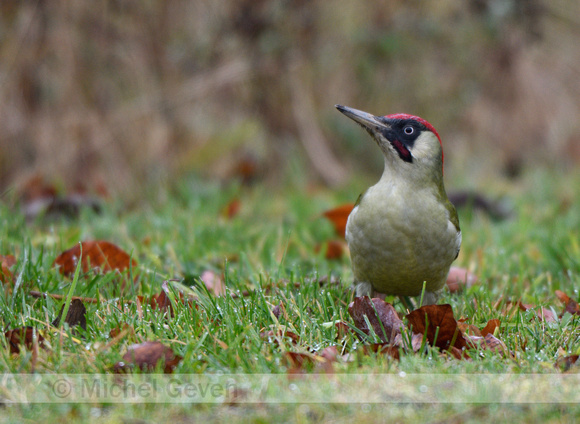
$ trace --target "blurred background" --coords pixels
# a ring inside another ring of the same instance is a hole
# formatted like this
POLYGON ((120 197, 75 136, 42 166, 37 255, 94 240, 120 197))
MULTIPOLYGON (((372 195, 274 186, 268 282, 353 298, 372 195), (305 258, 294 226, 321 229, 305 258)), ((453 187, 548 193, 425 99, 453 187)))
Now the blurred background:
POLYGON ((0 187, 3 192, 39 176, 63 185, 136 197, 147 186, 165 184, 192 173, 214 178, 254 178, 280 185, 295 177, 307 183, 339 188, 354 175, 367 173, 377 178, 383 166, 382 155, 365 133, 333 108, 338 103, 381 115, 399 112, 421 115, 437 128, 444 142, 446 177, 462 185, 475 185, 488 175, 515 178, 528 167, 544 166, 572 169, 580 163, 580 5, 577 0, 467 0, 354 2, 349 0, 232 0, 228 1, 142 0, 93 1, 85 0, 1 0, 0 7, 0 187))

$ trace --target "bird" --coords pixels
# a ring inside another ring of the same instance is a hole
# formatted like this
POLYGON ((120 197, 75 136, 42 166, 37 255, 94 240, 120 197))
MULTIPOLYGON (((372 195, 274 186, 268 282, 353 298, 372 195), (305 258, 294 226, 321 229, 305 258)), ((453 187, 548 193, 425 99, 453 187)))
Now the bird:
POLYGON ((435 304, 443 290, 451 264, 458 256, 462 238, 458 216, 455 208, 447 197, 443 180, 443 167, 444 159, 441 139, 434 127, 426 120, 417 116, 401 113, 379 116, 341 105, 335 105, 338 110, 364 128, 376 142, 384 157, 384 171, 379 181, 360 195, 347 220, 345 236, 350 251, 356 296, 394 295, 400 297, 407 306, 406 297, 422 296, 422 305, 435 304))

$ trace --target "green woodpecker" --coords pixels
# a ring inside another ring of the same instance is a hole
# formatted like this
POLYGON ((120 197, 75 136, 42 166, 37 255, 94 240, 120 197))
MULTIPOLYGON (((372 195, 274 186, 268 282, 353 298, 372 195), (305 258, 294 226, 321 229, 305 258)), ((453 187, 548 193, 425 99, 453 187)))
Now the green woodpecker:
POLYGON ((360 196, 348 219, 346 227, 346 238, 350 250, 357 296, 382 294, 404 296, 420 296, 425 285, 423 304, 434 304, 445 284, 451 263, 457 258, 461 243, 461 234, 457 213, 446 194, 443 182, 443 153, 440 137, 432 125, 420 117, 404 114, 389 115, 381 117, 340 105, 335 105, 339 111, 359 124, 373 137, 381 150, 385 161, 384 171, 379 181, 360 196))

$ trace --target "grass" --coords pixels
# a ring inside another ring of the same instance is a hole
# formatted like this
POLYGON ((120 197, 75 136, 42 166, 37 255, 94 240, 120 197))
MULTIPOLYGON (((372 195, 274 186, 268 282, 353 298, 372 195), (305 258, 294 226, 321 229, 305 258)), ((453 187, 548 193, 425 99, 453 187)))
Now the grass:
MULTIPOLYGON (((353 296, 348 287, 352 277, 348 257, 330 261, 315 247, 335 237, 332 226, 320 216, 323 211, 353 200, 364 184, 358 181, 338 192, 289 186, 276 193, 266 186, 241 187, 234 183, 225 186, 192 178, 166 191, 155 193, 148 205, 128 210, 111 201, 100 215, 85 210, 77 220, 38 221, 27 224, 18 211, 4 203, 0 207, 0 254, 14 254, 18 260, 15 270, 19 278, 12 289, 0 292, 0 319, 5 329, 30 325, 47 332, 52 349, 40 351, 37 359, 28 351, 11 356, 4 340, 0 356, 1 369, 8 373, 109 373, 132 343, 150 340, 162 342, 183 358, 174 372, 181 374, 287 373, 289 367, 284 351, 308 352, 339 344, 344 353, 361 351, 357 337, 349 335, 338 344, 335 321, 352 322, 346 309, 353 296), (68 337, 53 336, 48 330, 64 301, 30 297, 31 289, 67 296, 75 279, 63 277, 52 265, 55 257, 81 240, 104 239, 115 243, 136 258, 139 285, 121 290, 118 275, 80 274, 73 295, 100 299, 97 304, 87 304, 87 329, 73 333, 65 326, 68 337), (198 293, 197 308, 177 302, 174 318, 144 305, 141 318, 136 304, 111 301, 121 295, 128 300, 160 293, 162 281, 177 277, 198 293), (198 276, 209 269, 224 276, 228 294, 218 297, 206 291, 198 276), (285 339, 270 342, 260 334, 281 327, 300 336, 297 344, 285 339), (111 344, 110 331, 127 322, 136 332, 111 344), (240 213, 229 220, 222 211, 234 197, 241 199, 240 213), (283 304, 285 311, 278 320, 272 313, 273 306, 283 304)), ((472 374, 487 373, 560 373, 553 366, 558 357, 580 353, 579 317, 567 315, 553 324, 536 319, 534 310, 507 312, 496 304, 503 297, 561 312, 562 308, 554 293, 558 289, 577 300, 580 281, 580 205, 575 197, 580 190, 579 176, 541 169, 530 173, 515 183, 491 182, 489 192, 503 193, 513 208, 512 218, 495 222, 483 213, 466 208, 459 211, 463 234, 462 253, 455 264, 468 268, 480 278, 477 284, 459 294, 446 294, 440 303, 451 303, 456 318, 463 317, 481 329, 489 319, 500 318, 502 327, 497 335, 514 355, 511 359, 488 351, 472 355, 472 361, 452 360, 431 348, 420 354, 402 356, 399 362, 385 356, 354 354, 355 360, 334 363, 334 372, 343 374, 390 373, 472 374)), ((49 412, 53 420, 76 419, 115 422, 219 420, 325 422, 350 414, 356 422, 369 420, 482 422, 491 419, 562 422, 580 414, 578 405, 480 405, 468 404, 398 405, 362 404, 242 405, 235 407, 204 405, 55 405, 6 406, 1 421, 32 420, 49 412)), ((394 304, 401 313, 402 304, 394 304)))

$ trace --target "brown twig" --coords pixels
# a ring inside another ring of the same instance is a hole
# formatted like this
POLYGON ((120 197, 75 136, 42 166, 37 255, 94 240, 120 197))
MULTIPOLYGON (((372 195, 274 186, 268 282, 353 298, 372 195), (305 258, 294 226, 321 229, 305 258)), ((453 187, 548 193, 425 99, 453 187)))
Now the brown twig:
MULTIPOLYGON (((66 299, 66 295, 62 295, 49 293, 45 293, 37 291, 30 291, 29 294, 34 297, 37 298, 45 298, 49 297, 53 299, 60 300, 66 299)), ((98 303, 98 299, 94 298, 80 297, 76 296, 72 296, 71 300, 73 300, 77 299, 83 301, 81 302, 90 303, 98 303)), ((130 303, 133 302, 129 300, 126 302, 130 303)))

